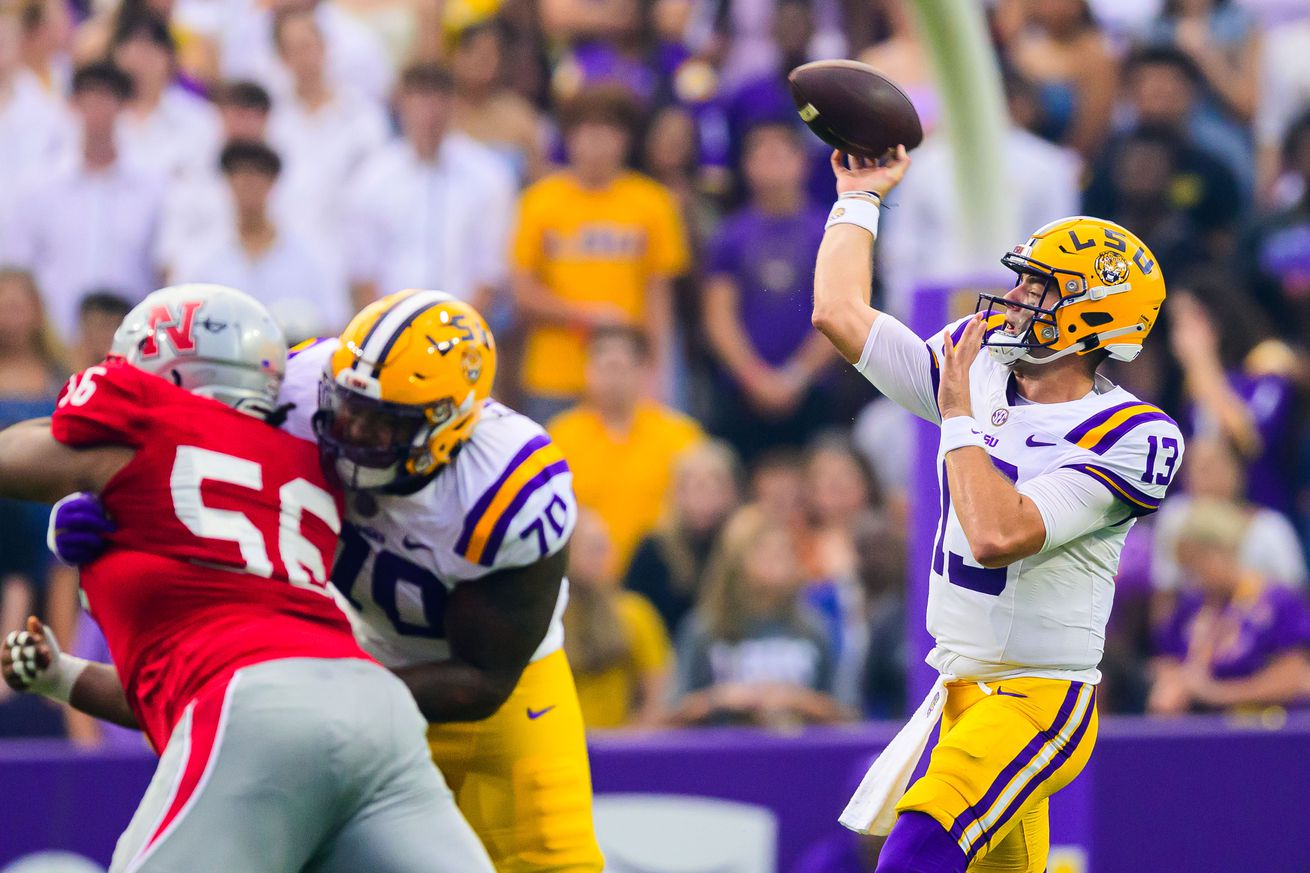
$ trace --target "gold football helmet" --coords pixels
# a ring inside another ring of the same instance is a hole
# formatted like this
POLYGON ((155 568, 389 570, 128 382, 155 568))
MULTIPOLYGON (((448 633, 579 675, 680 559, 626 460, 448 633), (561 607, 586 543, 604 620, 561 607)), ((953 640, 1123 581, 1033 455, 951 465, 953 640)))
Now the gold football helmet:
POLYGON ((1043 294, 1035 306, 996 295, 980 294, 977 309, 986 310, 990 327, 983 342, 994 359, 1010 365, 1020 360, 1041 364, 1072 354, 1085 354, 1102 348, 1117 360, 1130 361, 1140 354, 1144 340, 1153 327, 1166 294, 1164 278, 1155 257, 1139 238, 1113 222, 1084 215, 1054 221, 1035 231, 1029 239, 1003 256, 1002 263, 1021 277, 1034 274, 1045 279, 1043 294), (1032 312, 1025 329, 1012 333, 995 326, 1004 323, 1008 306, 1032 312))
POLYGON ((349 488, 403 487, 426 479, 451 460, 458 447, 472 435, 495 378, 496 354, 494 339, 482 316, 470 305, 440 291, 406 290, 374 302, 358 313, 340 336, 340 345, 331 356, 321 380, 319 408, 313 421, 325 459, 349 488))

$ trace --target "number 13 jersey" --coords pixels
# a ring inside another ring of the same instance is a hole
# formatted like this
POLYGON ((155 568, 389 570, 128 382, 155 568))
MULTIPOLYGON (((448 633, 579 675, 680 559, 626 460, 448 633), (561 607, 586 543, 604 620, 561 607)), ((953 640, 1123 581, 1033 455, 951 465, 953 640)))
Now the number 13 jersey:
MULTIPOLYGON (((1183 441, 1176 424, 1165 413, 1098 375, 1093 392, 1079 399, 1060 403, 1031 403, 1016 395, 1011 368, 993 360, 983 347, 970 368, 971 409, 994 466, 1037 506, 1046 527, 1047 538, 1040 552, 1002 568, 986 569, 976 561, 954 510, 940 449, 936 461, 941 513, 933 535, 927 625, 937 644, 927 660, 939 670, 963 678, 987 680, 1024 676, 1097 682, 1123 539, 1136 518, 1156 511, 1182 459, 1183 441)), ((921 418, 940 423, 936 394, 945 333, 958 340, 967 320, 961 320, 923 342, 890 315, 877 318, 857 368, 888 396, 921 418)))
MULTIPOLYGON (((497 571, 529 565, 564 548, 576 524, 577 508, 572 488, 572 476, 561 453, 538 424, 499 403, 488 401, 470 440, 461 446, 452 462, 415 493, 394 495, 381 491, 348 493, 341 545, 333 571, 333 584, 362 646, 386 666, 395 667, 446 660, 451 656, 444 628, 446 596, 458 585, 468 584, 497 571)), ((325 365, 338 341, 329 338, 302 347, 291 356, 279 403, 295 403, 285 427, 294 434, 312 439, 312 415, 317 410, 318 387, 325 365)), ((532 657, 535 662, 563 645, 562 614, 568 598, 565 579, 549 629, 532 657)))

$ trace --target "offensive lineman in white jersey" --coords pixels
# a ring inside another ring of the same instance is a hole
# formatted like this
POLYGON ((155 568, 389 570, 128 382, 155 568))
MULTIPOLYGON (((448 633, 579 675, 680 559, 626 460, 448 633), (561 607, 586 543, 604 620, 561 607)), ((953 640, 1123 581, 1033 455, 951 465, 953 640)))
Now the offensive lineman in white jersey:
POLYGON ((879 873, 955 873, 966 870, 1042 872, 1049 852, 1048 797, 1075 778, 1090 756, 1097 732, 1095 691, 1121 546, 1135 518, 1156 510, 1181 461, 1183 443, 1176 424, 1162 412, 1095 373, 1107 356, 1129 362, 1138 355, 1166 294, 1156 259, 1134 234, 1108 221, 1080 216, 1048 223, 1001 260, 1019 279, 1005 296, 980 295, 978 311, 925 341, 869 303, 872 253, 880 203, 904 175, 910 160, 903 148, 881 163, 833 154, 839 199, 833 208, 816 263, 813 323, 883 394, 943 429, 937 464, 942 498, 930 579, 927 626, 937 642, 927 661, 943 675, 914 718, 874 765, 841 819, 855 830, 889 835, 879 860, 879 873), (926 774, 905 791, 905 784, 939 714, 942 728, 926 774))

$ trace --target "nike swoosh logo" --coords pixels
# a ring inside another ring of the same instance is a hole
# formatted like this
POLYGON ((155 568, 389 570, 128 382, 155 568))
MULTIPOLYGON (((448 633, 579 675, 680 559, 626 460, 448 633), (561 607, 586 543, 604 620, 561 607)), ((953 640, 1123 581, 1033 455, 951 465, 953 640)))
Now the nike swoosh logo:
POLYGON ((1026 441, 1026 445, 1030 447, 1046 447, 1053 446, 1057 443, 1053 442, 1036 441, 1033 436, 1029 436, 1026 441))
POLYGON ((406 549, 415 550, 422 549, 434 554, 436 554, 432 548, 420 541, 414 540, 407 536, 404 536, 402 540, 403 545, 406 549))
POLYGON ((1021 693, 1008 691, 998 687, 995 692, 998 696, 1006 696, 1026 699, 1028 695, 1021 693))
POLYGON ((529 707, 527 709, 527 717, 531 720, 535 720, 543 716, 556 708, 556 705, 552 705, 543 709, 535 711, 529 707))

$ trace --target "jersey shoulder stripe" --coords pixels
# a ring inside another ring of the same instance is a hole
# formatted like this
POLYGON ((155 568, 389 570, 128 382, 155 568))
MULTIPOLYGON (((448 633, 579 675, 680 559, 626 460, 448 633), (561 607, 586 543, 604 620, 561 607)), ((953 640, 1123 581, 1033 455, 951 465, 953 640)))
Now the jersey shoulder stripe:
POLYGON ((335 339, 335 337, 317 337, 307 339, 291 347, 288 351, 288 360, 295 358, 299 354, 325 342, 335 339))
POLYGON ((1141 425, 1154 421, 1167 421, 1176 428, 1177 426, 1170 417, 1154 405, 1135 400, 1110 407, 1093 415, 1068 432, 1065 439, 1084 449, 1102 456, 1131 431, 1141 425))
POLYGON ((570 471, 561 451, 545 434, 539 434, 524 445, 514 456, 501 474, 481 496, 466 516, 460 537, 456 544, 456 552, 471 563, 490 567, 515 515, 535 492, 556 476, 570 471))
POLYGON ((1118 499, 1126 504, 1134 517, 1150 514, 1159 508, 1161 498, 1154 497, 1129 482, 1124 478, 1108 468, 1100 465, 1082 462, 1066 465, 1066 467, 1083 473, 1091 477, 1108 490, 1118 499))

